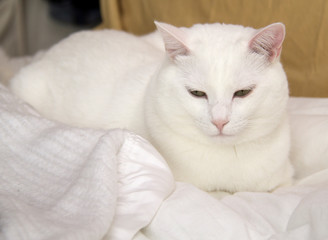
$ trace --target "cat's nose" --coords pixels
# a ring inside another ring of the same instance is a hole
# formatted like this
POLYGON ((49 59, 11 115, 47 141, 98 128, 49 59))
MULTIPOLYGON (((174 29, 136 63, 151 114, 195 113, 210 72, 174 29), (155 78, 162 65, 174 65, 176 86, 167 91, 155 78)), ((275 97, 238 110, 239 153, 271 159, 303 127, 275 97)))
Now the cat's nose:
POLYGON ((214 124, 220 131, 221 133, 224 127, 229 121, 228 119, 214 119, 216 120, 212 120, 212 124, 214 124))

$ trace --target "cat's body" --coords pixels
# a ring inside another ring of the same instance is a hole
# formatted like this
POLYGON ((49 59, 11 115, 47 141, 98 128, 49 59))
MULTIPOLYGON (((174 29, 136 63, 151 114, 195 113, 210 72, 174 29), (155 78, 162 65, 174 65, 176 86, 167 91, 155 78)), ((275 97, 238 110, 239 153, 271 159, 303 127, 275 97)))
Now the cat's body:
POLYGON ((37 61, 21 71, 11 83, 11 89, 47 117, 76 126, 82 127, 109 128, 123 127, 141 134, 145 131, 140 129, 144 119, 142 99, 151 76, 159 66, 163 53, 146 42, 123 32, 115 31, 85 31, 73 35, 48 51, 41 61, 37 61), (122 42, 128 43, 125 47, 121 47, 122 42), (25 79, 33 79, 28 81, 25 79))
POLYGON ((233 191, 268 191, 290 181, 293 171, 288 158, 289 150, 289 130, 286 109, 288 98, 288 88, 285 74, 278 60, 284 33, 283 25, 276 24, 260 31, 239 26, 215 24, 211 25, 197 25, 190 29, 179 29, 169 25, 158 23, 158 27, 164 40, 166 53, 161 45, 159 34, 155 33, 144 37, 139 37, 116 31, 84 32, 73 35, 48 51, 43 58, 22 70, 12 81, 11 89, 47 117, 77 126, 101 128, 126 128, 147 138, 160 152, 168 162, 177 180, 190 182, 207 191, 222 190, 233 191), (261 40, 269 35, 267 44, 261 40))

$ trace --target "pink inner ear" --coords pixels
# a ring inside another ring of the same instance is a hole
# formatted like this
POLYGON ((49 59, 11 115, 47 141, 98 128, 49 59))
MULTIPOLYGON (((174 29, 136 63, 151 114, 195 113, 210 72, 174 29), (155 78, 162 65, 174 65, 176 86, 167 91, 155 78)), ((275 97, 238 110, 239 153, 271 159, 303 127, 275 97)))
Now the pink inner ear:
POLYGON ((251 40, 249 44, 249 47, 251 51, 259 54, 267 56, 268 60, 272 62, 279 57, 281 52, 282 46, 285 36, 285 28, 283 24, 281 23, 276 23, 268 26, 258 32, 251 40))
POLYGON ((155 22, 157 28, 161 34, 164 42, 166 51, 171 58, 174 59, 178 56, 181 55, 188 55, 190 51, 189 50, 189 49, 184 42, 185 37, 186 37, 184 32, 180 29, 169 24, 163 23, 155 22))

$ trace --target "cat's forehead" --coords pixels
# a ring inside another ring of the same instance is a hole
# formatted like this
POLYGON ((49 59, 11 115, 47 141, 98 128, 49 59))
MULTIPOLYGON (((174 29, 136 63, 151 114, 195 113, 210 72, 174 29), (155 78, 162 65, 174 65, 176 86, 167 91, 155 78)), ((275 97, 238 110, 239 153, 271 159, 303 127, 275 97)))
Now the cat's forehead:
POLYGON ((217 24, 207 24, 205 25, 196 25, 189 30, 188 35, 188 40, 187 44, 190 50, 190 56, 184 57, 181 66, 186 77, 187 85, 196 89, 206 90, 210 89, 214 91, 216 95, 223 95, 228 92, 229 93, 237 88, 243 88, 253 84, 253 80, 252 75, 256 72, 252 68, 252 62, 247 57, 249 53, 248 48, 249 42, 256 31, 254 28, 246 28, 241 26, 217 24))
POLYGON ((242 44, 246 46, 254 34, 256 30, 252 28, 236 25, 232 25, 216 23, 214 24, 204 24, 194 25, 192 28, 188 29, 187 45, 192 49, 196 50, 200 47, 204 48, 207 46, 213 50, 215 49, 219 49, 223 50, 227 48, 227 47, 231 47, 242 44))
POLYGON ((237 66, 244 63, 248 50, 249 41, 250 41, 255 31, 253 28, 246 28, 242 26, 218 24, 206 24, 204 25, 195 25, 188 34, 188 47, 190 48, 191 54, 199 64, 211 71, 226 69, 227 70, 232 69, 237 66))
POLYGON ((251 84, 248 79, 252 80, 252 78, 247 77, 254 73, 253 69, 249 67, 247 60, 244 55, 232 48, 229 53, 229 49, 225 49, 225 53, 217 54, 217 55, 212 52, 209 54, 201 54, 201 56, 191 57, 189 64, 183 64, 182 68, 187 77, 185 78, 189 86, 190 83, 192 87, 196 89, 200 87, 202 90, 211 89, 218 94, 223 93, 227 91, 232 91, 236 88, 241 88, 246 87, 251 84))
POLYGON ((181 66, 183 79, 186 80, 184 84, 191 88, 199 90, 206 91, 207 92, 210 88, 212 93, 223 96, 226 93, 230 93, 237 88, 242 88, 252 84, 248 80, 255 80, 246 76, 251 75, 253 71, 247 68, 246 63, 240 59, 237 61, 228 57, 229 58, 219 58, 214 61, 204 61, 196 60, 192 59, 188 64, 184 64, 181 66))

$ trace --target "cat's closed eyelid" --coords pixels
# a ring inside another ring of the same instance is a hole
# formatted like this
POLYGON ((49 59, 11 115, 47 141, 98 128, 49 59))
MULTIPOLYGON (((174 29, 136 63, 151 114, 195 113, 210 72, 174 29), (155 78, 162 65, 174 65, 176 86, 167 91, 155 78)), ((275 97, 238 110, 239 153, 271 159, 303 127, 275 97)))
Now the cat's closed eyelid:
POLYGON ((207 95, 204 91, 196 90, 188 88, 187 87, 187 91, 194 97, 199 98, 203 98, 207 99, 207 95))
POLYGON ((248 96, 251 92, 253 90, 247 89, 241 89, 243 90, 239 90, 235 92, 233 97, 237 97, 239 98, 248 96))
POLYGON ((234 93, 233 98, 242 98, 247 96, 251 94, 255 88, 257 86, 253 85, 252 86, 239 90, 235 92, 234 93))

